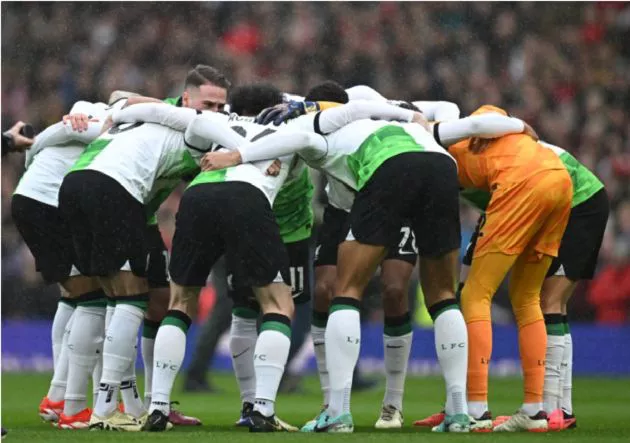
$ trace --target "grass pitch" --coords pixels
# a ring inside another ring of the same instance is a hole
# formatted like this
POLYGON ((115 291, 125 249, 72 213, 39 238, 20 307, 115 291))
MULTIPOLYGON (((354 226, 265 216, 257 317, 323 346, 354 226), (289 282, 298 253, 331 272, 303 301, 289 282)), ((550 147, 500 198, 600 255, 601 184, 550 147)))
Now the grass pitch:
MULTIPOLYGON (((565 441, 576 442, 630 442, 630 379, 615 379, 578 378, 574 382, 574 396, 579 429, 559 433, 539 434, 433 434, 428 429, 411 427, 413 421, 439 410, 443 394, 443 381, 438 378, 411 378, 407 380, 404 410, 406 421, 405 428, 398 431, 376 431, 372 427, 378 416, 383 393, 383 384, 373 391, 353 395, 352 410, 355 423, 355 433, 350 435, 294 434, 250 434, 246 430, 232 428, 240 408, 235 379, 230 375, 216 376, 213 382, 223 390, 220 394, 185 394, 177 387, 173 399, 181 402, 181 408, 184 413, 200 417, 205 425, 194 428, 179 428, 163 434, 72 431, 60 431, 41 421, 37 415, 38 404, 48 387, 50 376, 46 374, 2 374, 2 426, 9 430, 4 442, 85 442, 96 443, 117 441, 187 443, 211 441, 216 442, 309 442, 323 439, 350 442, 363 442, 394 443, 428 441, 470 442, 474 440, 497 442, 565 441)), ((318 413, 321 401, 318 380, 313 376, 306 380, 304 394, 280 396, 277 411, 281 418, 298 427, 318 413)), ((517 379, 493 379, 490 384, 491 392, 490 403, 494 415, 509 414, 518 408, 521 397, 521 381, 517 379)))

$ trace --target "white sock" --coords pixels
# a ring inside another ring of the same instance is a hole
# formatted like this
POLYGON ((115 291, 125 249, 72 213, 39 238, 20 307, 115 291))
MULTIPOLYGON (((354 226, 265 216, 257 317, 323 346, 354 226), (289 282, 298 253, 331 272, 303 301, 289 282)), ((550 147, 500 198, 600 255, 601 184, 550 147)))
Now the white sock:
POLYGON ((68 341, 74 317, 72 314, 69 320, 65 323, 64 333, 54 369, 54 373, 47 396, 50 401, 57 402, 64 400, 67 384, 67 380, 69 365, 69 356, 68 341))
POLYGON ((112 317, 115 311, 115 304, 108 304, 106 308, 105 321, 105 330, 107 331, 111 322, 112 317))
POLYGON ((330 400, 330 384, 328 370, 326 364, 326 358, 325 335, 326 328, 313 325, 311 325, 311 334, 313 342, 321 388, 323 396, 323 405, 328 405, 330 400))
POLYGON ((524 403, 521 407, 521 411, 527 415, 531 417, 535 416, 539 412, 543 409, 543 404, 542 402, 540 403, 524 403))
POLYGON ((559 407, 562 396, 561 375, 561 366, 564 353, 565 341, 564 335, 547 335, 547 347, 545 361, 544 401, 544 409, 548 414, 555 410, 559 407))
POLYGON ((144 381, 144 403, 145 409, 148 409, 150 405, 152 396, 151 391, 153 375, 154 355, 155 338, 148 338, 143 336, 141 339, 141 349, 144 367, 145 378, 144 381))
POLYGON ((53 367, 56 368, 62 348, 62 343, 66 329, 66 326, 70 319, 73 313, 75 308, 63 301, 59 301, 52 325, 51 334, 53 357, 53 367))
POLYGON ((263 322, 261 327, 261 331, 256 342, 254 354, 254 363, 256 382, 256 395, 254 409, 260 412, 265 416, 269 417, 275 413, 275 402, 280 382, 285 369, 290 347, 290 326, 283 323, 272 321, 272 323, 278 323, 287 328, 283 332, 265 328, 268 323, 263 315, 263 322))
POLYGON ((413 333, 408 333, 401 336, 395 336, 383 335, 386 379, 386 388, 383 405, 392 405, 402 412, 403 403, 404 388, 409 357, 413 337, 413 333))
POLYGON ((570 333, 564 335, 565 344, 562 362, 562 370, 563 374, 561 408, 569 414, 573 414, 572 403, 572 373, 573 351, 572 337, 570 333))
POLYGON ((331 417, 336 417, 344 413, 350 413, 350 404, 353 372, 359 357, 361 333, 359 311, 355 309, 344 308, 339 305, 333 305, 331 309, 338 308, 329 315, 325 335, 326 358, 331 388, 328 412, 331 417))
MULTIPOLYGON (((159 410, 168 415, 170 412, 170 395, 177 375, 184 360, 186 343, 186 333, 181 327, 170 324, 163 324, 159 329, 155 341, 155 352, 154 359, 155 363, 153 377, 152 390, 152 401, 149 410, 149 414, 155 410, 159 410)), ((165 321, 169 319, 168 315, 165 321)))
POLYGON ((133 362, 137 353, 136 347, 138 331, 144 316, 144 310, 131 304, 118 302, 111 319, 106 335, 103 351, 103 368, 99 394, 94 413, 100 417, 108 417, 115 411, 118 399, 116 394, 125 373, 133 362))
MULTIPOLYGON (((100 382, 102 374, 102 355, 100 355, 94 368, 92 372, 92 381, 93 403, 93 407, 95 406, 97 401, 99 390, 100 382)), ((104 336, 104 330, 103 333, 104 336)))
POLYGON ((466 398, 467 367, 468 359, 468 341, 466 324, 459 308, 447 309, 438 314, 434 321, 435 348, 446 384, 446 397, 445 414, 450 415, 468 413, 466 398))
POLYGON ((258 335, 256 318, 245 318, 237 316, 233 314, 230 332, 230 344, 229 342, 233 368, 238 384, 240 392, 241 403, 248 402, 253 404, 255 399, 256 391, 256 374, 254 366, 254 354, 258 335))
POLYGON ((487 402, 473 401, 468 401, 467 405, 470 416, 476 419, 480 418, 485 412, 489 410, 487 402))
MULTIPOLYGON (((131 364, 123 376, 120 387, 120 391, 124 407, 126 413, 136 418, 138 418, 145 414, 146 410, 142 399, 139 394, 137 386, 136 373, 135 369, 136 363, 136 359, 135 357, 131 364)), ((137 344, 136 346, 136 356, 137 354, 137 344)))
MULTIPOLYGON (((92 375, 93 383, 93 407, 96 407, 99 391, 100 393, 100 383, 102 376, 103 365, 103 361, 102 355, 94 370, 92 375)), ((109 327, 113 315, 115 310, 115 300, 108 298, 108 303, 106 307, 105 318, 105 322, 104 335, 109 327)))
POLYGON ((101 307, 89 307, 79 305, 75 310, 72 322, 72 328, 68 337, 69 363, 65 400, 64 415, 69 416, 75 415, 87 407, 86 398, 89 378, 102 352, 105 309, 101 307))

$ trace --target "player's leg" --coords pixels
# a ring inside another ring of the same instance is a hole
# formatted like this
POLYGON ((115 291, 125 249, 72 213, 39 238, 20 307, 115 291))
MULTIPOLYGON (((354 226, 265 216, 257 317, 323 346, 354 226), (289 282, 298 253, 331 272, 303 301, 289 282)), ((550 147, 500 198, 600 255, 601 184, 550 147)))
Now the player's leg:
POLYGON ((73 222, 73 235, 79 271, 85 262, 89 264, 89 275, 98 276, 101 286, 109 296, 116 298, 116 306, 112 315, 103 346, 103 366, 99 393, 89 425, 95 429, 112 429, 139 430, 140 426, 134 418, 117 410, 117 397, 122 378, 135 358, 136 352, 137 333, 142 320, 148 299, 148 288, 146 280, 146 247, 145 243, 146 219, 144 207, 115 180, 95 171, 86 170, 70 173, 64 180, 60 193, 60 206, 62 205, 63 189, 68 181, 77 181, 80 185, 81 208, 83 213, 83 223, 89 226, 90 250, 86 251, 76 244, 78 240, 74 232, 78 221, 73 222))
POLYGON ((462 291, 461 301, 462 311, 466 322, 469 342, 467 387, 469 414, 477 421, 479 429, 492 429, 492 419, 488 412, 488 368, 492 351, 491 302, 497 289, 516 260, 517 256, 511 256, 500 253, 489 253, 479 257, 474 257, 467 279, 462 291))
MULTIPOLYGON (((11 213, 17 229, 34 257, 37 271, 41 273, 46 283, 59 283, 64 281, 70 276, 74 254, 71 234, 68 225, 63 218, 58 208, 16 193, 11 200, 11 213)), ((48 394, 42 399, 39 409, 39 416, 46 421, 56 421, 63 410, 68 368, 68 350, 63 348, 67 341, 70 324, 76 305, 73 295, 64 290, 63 286, 59 284, 61 295, 53 321, 51 333, 54 373, 48 394)))
MULTIPOLYGON (((605 190, 601 189, 587 200, 572 208, 568 223, 563 237, 558 256, 563 266, 562 270, 550 269, 550 273, 559 274, 561 270, 567 280, 575 282, 582 280, 592 280, 597 264, 597 260, 604 235, 610 210, 608 198, 605 190)), ((561 362, 560 387, 561 391, 559 407, 562 411, 562 424, 564 429, 577 427, 572 405, 572 366, 573 344, 567 317, 567 304, 573 292, 566 284, 562 294, 562 317, 564 333, 564 350, 561 362)), ((545 286, 543 286, 542 299, 546 296, 545 286)), ((550 418, 550 427, 552 422, 550 418)))
POLYGON ((65 429, 79 429, 88 427, 91 414, 87 404, 88 381, 101 359, 104 336, 104 330, 106 297, 97 280, 98 279, 83 276, 76 276, 68 279, 64 284, 65 288, 72 294, 82 294, 75 298, 77 305, 68 334, 66 347, 68 354, 67 386, 65 394, 64 411, 59 420, 58 427, 65 429))
POLYGON ((275 403, 279 385, 285 369, 290 346, 291 322, 294 312, 294 304, 290 287, 286 283, 290 281, 288 270, 289 261, 286 247, 282 241, 277 223, 269 202, 262 192, 247 183, 232 182, 217 184, 218 190, 222 189, 230 203, 224 206, 223 217, 229 220, 222 233, 226 249, 226 267, 233 272, 235 286, 252 287, 263 314, 260 331, 254 349, 254 368, 256 387, 253 411, 250 416, 250 432, 267 432, 297 430, 297 428, 284 426, 275 415, 275 403))
MULTIPOLYGON (((287 366, 289 370, 291 362, 295 359, 303 346, 311 327, 312 307, 311 301, 314 283, 314 257, 310 237, 302 240, 285 244, 289 258, 289 271, 295 308, 295 313, 292 323, 292 337, 287 366)), ((299 392, 301 375, 292 373, 287 370, 284 375, 280 388, 280 392, 299 392)))
POLYGON ((251 423, 250 432, 297 431, 297 428, 283 426, 275 415, 275 403, 278 390, 285 368, 289 352, 291 336, 291 319, 294 313, 294 306, 290 287, 281 281, 264 287, 255 287, 254 291, 263 313, 260 331, 254 351, 254 363, 256 386, 254 409, 250 418, 251 423))
POLYGON ((249 426, 249 418, 254 407, 256 391, 256 377, 254 365, 254 353, 258 335, 257 322, 260 312, 260 308, 257 302, 250 297, 256 297, 250 288, 240 288, 230 291, 230 296, 234 302, 230 330, 230 349, 234 373, 239 387, 241 403, 241 415, 235 426, 249 426))
MULTIPOLYGON (((456 299, 460 302, 462 293, 472 262, 473 254, 477 237, 479 233, 479 231, 485 220, 485 215, 481 215, 478 221, 474 232, 467 247, 466 252, 462 260, 462 266, 460 267, 459 282, 456 294, 456 299)), ((432 428, 442 423, 445 417, 445 413, 443 409, 441 412, 435 413, 423 419, 414 422, 414 426, 432 427, 432 428)))
MULTIPOLYGON (((545 357, 547 346, 547 334, 540 304, 540 295, 543 283, 553 259, 557 254, 568 222, 571 209, 572 189, 571 179, 566 171, 551 171, 533 180, 528 181, 536 207, 531 230, 534 234, 529 241, 525 250, 517 259, 510 280, 510 299, 519 330, 519 347, 524 377, 524 402, 519 411, 506 422, 495 427, 495 431, 510 432, 522 430, 545 432, 548 428, 547 415, 543 409, 543 394, 545 379, 545 357)), ((548 300, 549 309, 557 311, 561 306, 561 299, 556 301, 548 300)))
POLYGON ((381 265, 381 272, 380 276, 382 292, 384 317, 384 330, 383 334, 386 386, 380 417, 374 427, 381 429, 401 428, 404 421, 402 412, 405 380, 413 336, 411 318, 408 299, 409 282, 417 260, 417 256, 411 245, 413 244, 411 228, 403 226, 401 243, 395 250, 391 250, 388 256, 381 265))
POLYGON ((110 279, 99 279, 112 289, 112 294, 117 301, 106 332, 106 338, 103 348, 103 366, 98 398, 94 410, 90 427, 94 429, 111 430, 128 430, 139 431, 141 424, 140 422, 146 414, 142 401, 133 382, 135 375, 133 367, 137 354, 137 339, 138 331, 142 323, 148 302, 148 286, 146 278, 135 274, 140 271, 121 271, 110 279), (118 413, 117 406, 118 394, 123 386, 123 380, 125 388, 123 395, 126 417, 118 413))
POLYGON ((215 301, 212 311, 199 328, 184 385, 184 390, 191 392, 206 392, 210 393, 216 389, 208 381, 209 366, 214 357, 220 337, 230 329, 233 304, 228 294, 229 290, 228 278, 224 259, 220 259, 214 266, 210 277, 215 295, 215 301))
POLYGON ((553 430, 561 430, 563 426, 563 414, 560 408, 562 399, 562 365, 565 352, 565 330, 563 312, 565 307, 564 300, 568 300, 575 288, 576 284, 564 276, 559 275, 546 278, 543 284, 541 294, 541 306, 544 317, 547 335, 547 347, 545 359, 544 404, 544 410, 549 418, 549 427, 553 430))
MULTIPOLYGON (((168 270, 168 252, 164 243, 158 225, 149 225, 147 231, 147 245, 149 252, 147 275, 149 287, 149 302, 143 323, 141 342, 142 355, 145 375, 144 410, 148 410, 151 402, 151 388, 153 375, 155 338, 160 324, 166 315, 169 306, 170 290, 168 270)), ((196 426, 201 425, 201 421, 195 417, 186 416, 177 409, 171 407, 169 421, 176 426, 196 426)), ((129 394, 134 394, 128 401, 136 403, 135 409, 138 409, 136 393, 135 364, 130 368, 134 371, 130 380, 129 394)), ((120 393, 125 394, 124 388, 120 393)))
POLYGON ((315 428, 316 432, 324 429, 328 432, 352 432, 353 426, 350 411, 350 401, 354 368, 358 360, 360 345, 360 305, 364 290, 387 251, 386 247, 363 244, 356 241, 346 241, 339 246, 338 276, 335 288, 335 296, 331 303, 329 316, 325 332, 325 351, 330 384, 330 399, 325 417, 321 416, 315 428), (334 423, 333 427, 321 429, 323 424, 329 417, 334 423))
POLYGON ((419 274, 426 305, 434 323, 435 349, 446 384, 445 420, 441 425, 432 429, 437 432, 469 432, 470 424, 465 398, 466 390, 466 374, 468 359, 468 336, 464 318, 455 297, 455 290, 457 278, 457 263, 461 241, 461 231, 459 215, 459 190, 456 165, 451 159, 443 155, 426 153, 409 156, 407 162, 411 163, 415 171, 422 171, 421 179, 413 182, 414 202, 408 203, 412 229, 415 235, 419 257, 419 274))
POLYGON ((169 265, 171 294, 168 312, 162 321, 155 339, 154 354, 154 369, 152 387, 152 400, 149 410, 150 414, 142 430, 153 432, 165 431, 172 426, 168 419, 170 412, 170 397, 175 380, 183 362, 186 345, 186 336, 195 314, 200 290, 205 284, 212 267, 223 253, 224 247, 219 234, 219 222, 208 225, 207 221, 212 219, 214 208, 223 202, 217 202, 211 185, 199 185, 186 190, 180 204, 173 241, 171 257, 169 265))
POLYGON ((527 430, 533 432, 544 432, 548 429, 547 416, 543 410, 543 393, 545 378, 545 355, 547 347, 547 334, 540 304, 540 291, 552 258, 546 255, 539 259, 533 254, 524 253, 519 256, 512 269, 509 292, 511 301, 519 332, 519 348, 524 380, 524 400, 520 410, 505 422, 495 427, 496 432, 512 432, 520 430, 527 430))

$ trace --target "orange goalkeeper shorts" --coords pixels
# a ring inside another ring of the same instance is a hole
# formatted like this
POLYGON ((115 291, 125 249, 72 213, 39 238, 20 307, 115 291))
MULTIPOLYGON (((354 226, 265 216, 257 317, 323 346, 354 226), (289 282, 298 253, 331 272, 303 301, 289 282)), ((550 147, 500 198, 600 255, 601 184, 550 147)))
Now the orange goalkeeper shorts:
POLYGON ((572 182, 567 170, 545 170, 521 182, 502 187, 500 184, 493 190, 491 199, 486 211, 486 220, 478 238, 473 257, 480 257, 491 252, 499 252, 509 255, 521 254, 525 249, 531 250, 538 260, 543 254, 556 257, 569 217, 573 192, 572 182))

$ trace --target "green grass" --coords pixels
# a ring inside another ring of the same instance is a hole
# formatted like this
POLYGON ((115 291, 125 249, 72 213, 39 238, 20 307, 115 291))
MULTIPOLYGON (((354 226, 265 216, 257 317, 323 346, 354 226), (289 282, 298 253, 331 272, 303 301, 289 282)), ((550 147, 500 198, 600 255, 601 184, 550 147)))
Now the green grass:
MULTIPOLYGON (((116 441, 166 441, 170 443, 223 442, 308 442, 320 439, 334 439, 357 442, 401 443, 408 441, 438 441, 442 439, 455 442, 481 440, 496 442, 545 441, 598 442, 630 442, 630 421, 628 413, 630 402, 630 381, 626 379, 577 379, 574 383, 574 398, 576 403, 579 429, 551 434, 511 434, 435 435, 424 429, 411 428, 413 421, 439 410, 443 392, 443 382, 436 378, 412 378, 408 380, 404 410, 407 422, 403 430, 392 432, 378 432, 371 428, 377 417, 382 398, 383 386, 371 392, 354 394, 352 410, 356 428, 353 435, 274 434, 270 435, 253 435, 242 429, 235 429, 231 426, 238 414, 239 406, 236 384, 231 375, 217 376, 214 381, 223 391, 219 395, 185 394, 178 388, 172 399, 180 401, 183 412, 200 417, 205 425, 198 428, 178 428, 165 434, 128 434, 78 431, 59 431, 40 421, 37 415, 37 407, 48 386, 49 376, 38 374, 2 374, 2 425, 9 430, 6 442, 87 442, 94 443, 116 441)), ((313 377, 306 380, 304 395, 281 395, 278 404, 279 416, 292 424, 299 425, 312 418, 319 408, 321 402, 317 379, 313 377)), ((511 413, 519 406, 521 384, 519 379, 492 379, 491 384, 491 407, 495 415, 511 413)))

